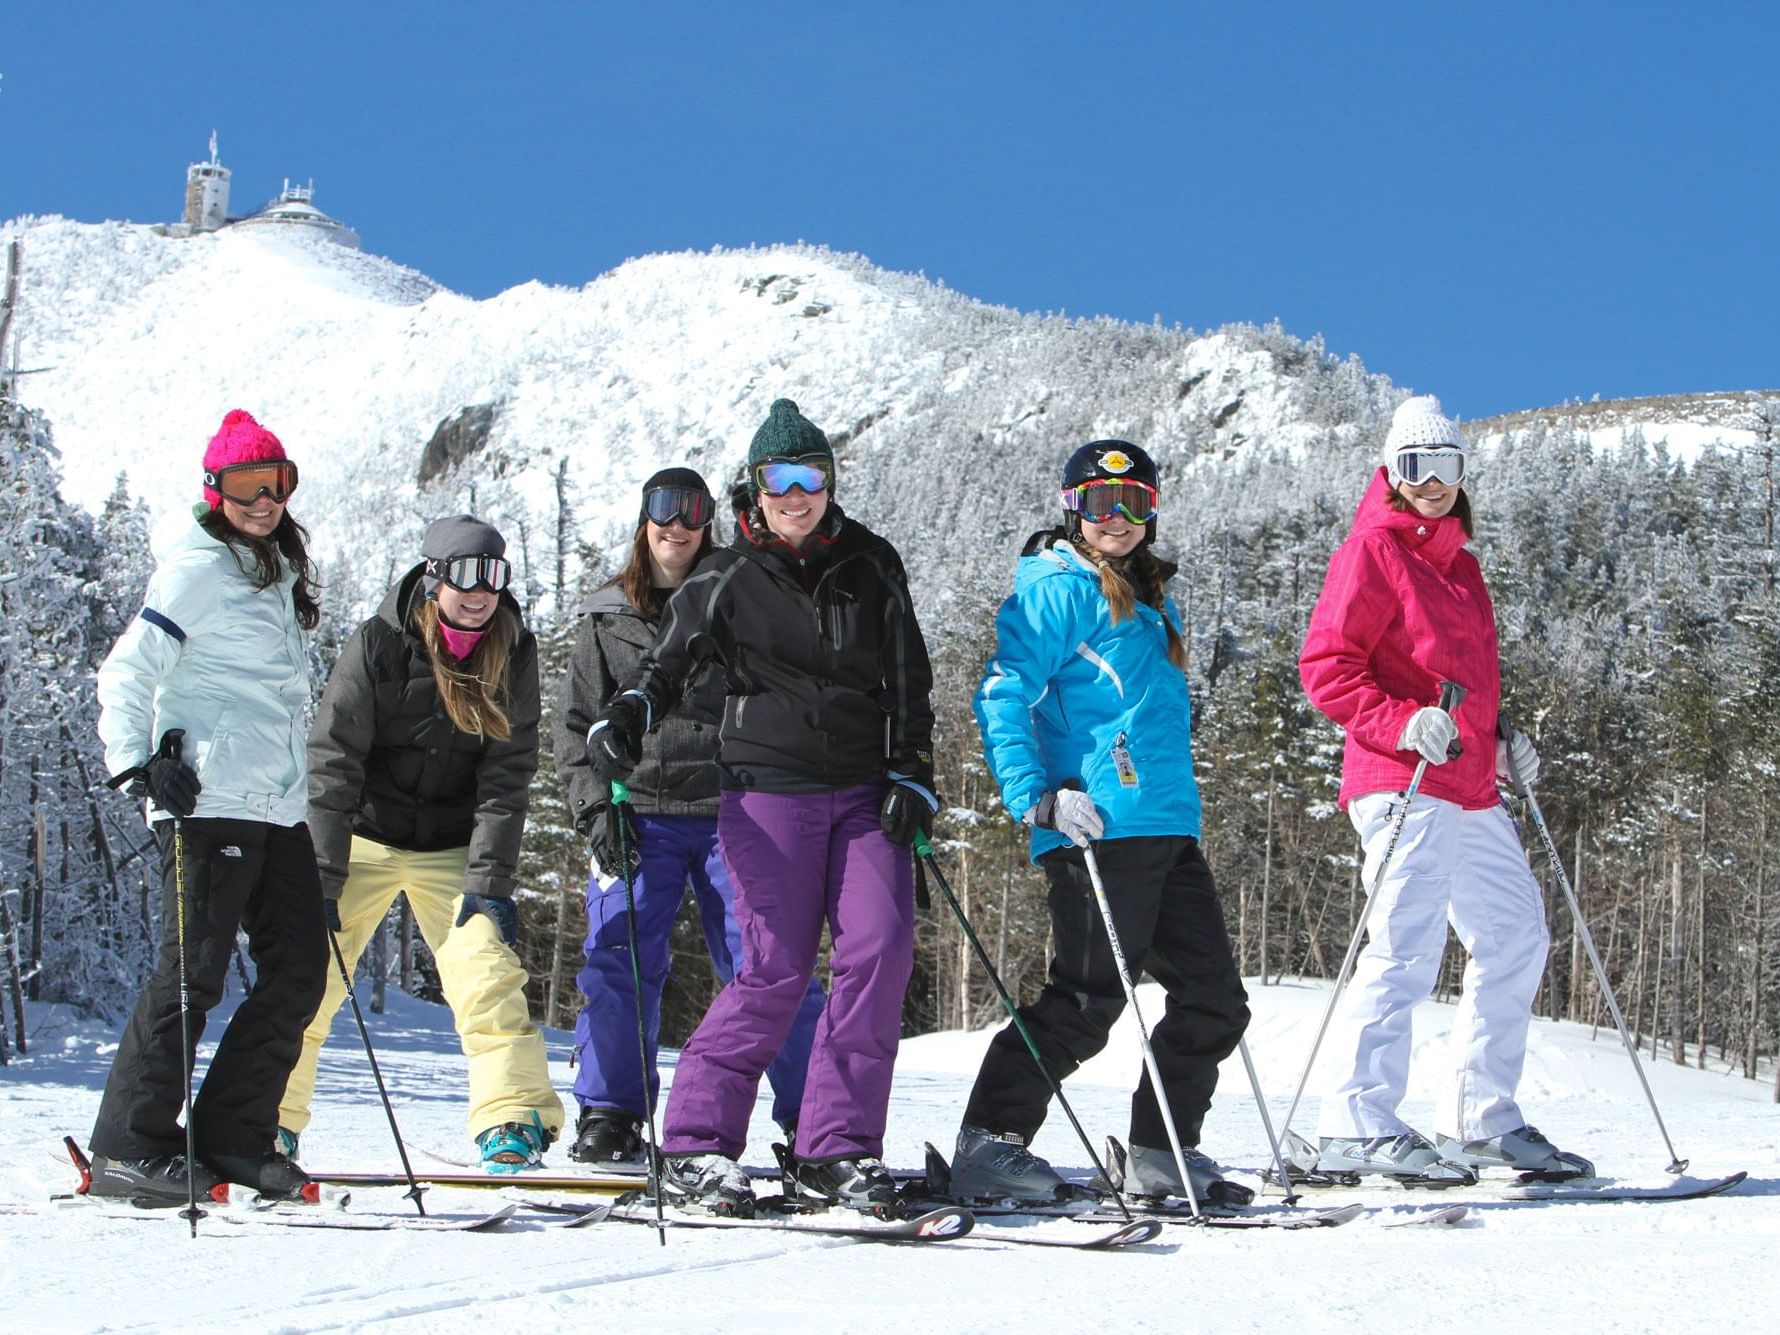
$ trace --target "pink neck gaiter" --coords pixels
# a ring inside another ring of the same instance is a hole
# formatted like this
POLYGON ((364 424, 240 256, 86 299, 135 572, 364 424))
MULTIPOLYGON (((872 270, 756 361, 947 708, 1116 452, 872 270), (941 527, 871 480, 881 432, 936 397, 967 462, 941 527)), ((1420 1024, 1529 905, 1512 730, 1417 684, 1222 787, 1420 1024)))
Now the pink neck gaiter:
POLYGON ((452 626, 441 617, 438 624, 447 652, 460 662, 466 660, 486 633, 486 629, 470 631, 458 629, 452 626))

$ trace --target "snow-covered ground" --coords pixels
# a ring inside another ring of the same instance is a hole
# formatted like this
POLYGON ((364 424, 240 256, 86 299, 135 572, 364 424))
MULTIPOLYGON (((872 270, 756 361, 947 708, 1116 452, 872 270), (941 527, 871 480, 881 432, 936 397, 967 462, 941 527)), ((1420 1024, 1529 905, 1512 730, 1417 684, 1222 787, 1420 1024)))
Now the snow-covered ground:
MULTIPOLYGON (((31 1054, 0 1072, 0 1321, 7 1330, 227 1330, 231 1331, 589 1329, 893 1329, 910 1331, 1267 1330, 1617 1331, 1773 1330, 1780 1301, 1780 1119, 1768 1087, 1719 1069, 1647 1068, 1672 1137, 1698 1177, 1748 1169, 1751 1179, 1732 1195, 1672 1204, 1479 1204, 1458 1227, 1384 1231, 1375 1215, 1335 1230, 1203 1233, 1170 1227, 1159 1244, 1112 1255, 1014 1247, 976 1239, 906 1248, 760 1232, 674 1231, 663 1248, 652 1230, 617 1223, 564 1231, 530 1222, 491 1234, 374 1233, 203 1225, 195 1242, 171 1213, 115 1222, 79 1207, 49 1208, 46 1198, 72 1184, 58 1138, 90 1128, 115 1037, 109 1029, 36 1008, 31 1054)), ((1604 1171, 1644 1184, 1666 1181, 1664 1147, 1616 1036, 1543 1021, 1536 1023, 1523 1093, 1530 1115, 1556 1142, 1593 1156, 1604 1171)), ((413 1144, 462 1155, 464 1074, 446 1012, 392 993, 390 1012, 371 1021, 405 1135, 413 1144)), ((947 1147, 989 1032, 925 1036, 902 1047, 886 1157, 898 1166, 918 1164, 924 1140, 947 1147)), ((347 1012, 327 1050, 304 1158, 313 1169, 394 1169, 397 1161, 347 1012)), ((1277 1122, 1327 995, 1320 983, 1250 986, 1256 1017, 1249 1042, 1277 1122)), ((1109 1048, 1067 1086, 1089 1132, 1122 1134, 1138 1057, 1128 1015, 1109 1048)), ((1208 1126, 1206 1148, 1234 1166, 1261 1166, 1266 1144, 1240 1062, 1230 1064, 1208 1126)), ((1429 1003, 1418 1013, 1416 1079, 1407 1113, 1426 1126, 1450 1008, 1429 1003)), ((1063 1116, 1053 1115, 1037 1146, 1061 1165, 1087 1165, 1063 1116)), ((487 1207, 489 1194, 432 1192, 434 1214, 487 1207)), ((767 1163, 770 1124, 762 1101, 748 1160, 767 1163)), ((559 1088, 570 1089, 566 1035, 551 1034, 559 1088)), ((1356 1198, 1380 1204, 1448 1200, 1381 1189, 1356 1198)), ((400 1208, 399 1191, 357 1193, 360 1208, 400 1208)), ((1160 993, 1144 989, 1145 1015, 1160 1014, 1160 993)), ((1313 1105, 1297 1121, 1310 1131, 1313 1105)))

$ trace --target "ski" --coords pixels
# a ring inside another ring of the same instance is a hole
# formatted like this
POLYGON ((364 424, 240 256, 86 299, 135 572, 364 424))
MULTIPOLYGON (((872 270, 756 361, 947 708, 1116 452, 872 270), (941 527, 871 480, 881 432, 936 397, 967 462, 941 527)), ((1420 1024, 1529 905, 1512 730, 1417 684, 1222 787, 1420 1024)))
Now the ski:
MULTIPOLYGON (((1196 1216, 1187 1205, 1142 1205, 1132 1203, 1132 1212, 1139 1220, 1154 1220, 1164 1224, 1193 1226, 1211 1229, 1254 1229, 1261 1228, 1300 1229, 1340 1227, 1366 1214, 1366 1207, 1358 1203, 1330 1208, 1274 1210, 1270 1207, 1237 1211, 1202 1208, 1196 1216)), ((1075 1216, 1085 1222, 1102 1223, 1123 1223, 1123 1216, 1114 1211, 1101 1208, 1088 1214, 1075 1216)))
MULTIPOLYGON (((670 1207, 663 1211, 663 1221, 668 1227, 759 1229, 876 1241, 922 1243, 955 1240, 971 1233, 976 1220, 969 1210, 947 1205, 908 1219, 881 1219, 861 1214, 855 1221, 830 1213, 769 1213, 747 1218, 699 1213, 670 1207)), ((609 1219, 654 1227, 657 1222, 652 1204, 639 1201, 613 1207, 609 1219)))
MULTIPOLYGON (((510 1220, 520 1207, 510 1203, 490 1212, 463 1216, 421 1216, 413 1214, 362 1213, 338 1209, 324 1209, 287 1202, 270 1202, 247 1208, 226 1205, 206 1210, 201 1204, 201 1219, 237 1225, 384 1231, 403 1229, 425 1231, 491 1231, 510 1220)), ((50 1197, 51 1207, 73 1207, 92 1211, 108 1219, 149 1220, 183 1217, 183 1203, 159 1198, 127 1198, 61 1194, 50 1197)))
POLYGON ((1084 1250, 1113 1250, 1151 1242, 1161 1234, 1164 1224, 1159 1220, 1139 1218, 1131 1222, 1083 1236, 1072 1236, 1059 1232, 1028 1234, 1018 1229, 998 1226, 978 1227, 974 1236, 987 1241, 1069 1248, 1084 1250))
MULTIPOLYGON (((413 1179, 422 1186, 446 1188, 486 1189, 520 1189, 539 1192, 588 1193, 617 1195, 636 1190, 645 1183, 634 1175, 558 1174, 533 1171, 505 1174, 416 1171, 413 1179)), ((323 1172, 306 1170, 313 1181, 339 1188, 360 1188, 407 1187, 409 1178, 403 1173, 323 1172)))
POLYGON ((1557 1183, 1526 1184, 1512 1188, 1501 1198, 1504 1203, 1569 1203, 1652 1202, 1693 1200, 1729 1192, 1747 1179, 1747 1171, 1740 1171, 1723 1177, 1708 1180, 1683 1178, 1672 1183, 1653 1187, 1613 1186, 1584 1187, 1557 1183))
POLYGON ((1455 1225, 1467 1216, 1470 1206, 1463 1204, 1454 1204, 1426 1209, 1412 1208, 1406 1211, 1389 1210, 1379 1222, 1382 1227, 1396 1228, 1429 1225, 1455 1225))

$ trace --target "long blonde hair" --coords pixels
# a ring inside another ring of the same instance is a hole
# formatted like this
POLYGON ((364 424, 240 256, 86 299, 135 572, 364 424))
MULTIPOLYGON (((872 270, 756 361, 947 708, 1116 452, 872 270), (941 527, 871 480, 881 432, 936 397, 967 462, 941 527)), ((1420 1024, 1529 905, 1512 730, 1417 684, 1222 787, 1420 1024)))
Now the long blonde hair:
POLYGON ((414 615, 415 628, 427 651, 441 702, 453 725, 467 734, 497 741, 510 740, 511 726, 506 710, 508 700, 507 681, 513 648, 517 644, 522 628, 519 616, 503 603, 499 605, 470 657, 460 663, 449 655, 440 628, 438 603, 428 598, 418 602, 414 615))
POLYGON ((1133 613, 1138 599, 1161 613, 1167 638, 1167 657, 1173 666, 1182 671, 1188 667, 1188 651, 1185 642, 1166 613, 1164 586, 1178 569, 1174 564, 1155 556, 1146 544, 1123 558, 1109 558, 1078 537, 1072 544, 1097 570, 1103 595, 1108 603, 1111 622, 1115 626, 1133 613))

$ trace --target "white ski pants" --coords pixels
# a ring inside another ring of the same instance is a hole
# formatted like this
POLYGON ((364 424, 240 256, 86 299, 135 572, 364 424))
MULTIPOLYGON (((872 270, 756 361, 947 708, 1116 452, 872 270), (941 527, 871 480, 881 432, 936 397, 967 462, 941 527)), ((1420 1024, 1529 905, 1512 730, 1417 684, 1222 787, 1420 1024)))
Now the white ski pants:
MULTIPOLYGON (((1331 1078, 1320 1110, 1319 1136, 1368 1138, 1410 1131, 1396 1111, 1405 1093, 1411 1049, 1413 1007, 1430 995, 1438 975, 1450 923, 1469 956, 1461 996, 1453 1018, 1446 1072, 1438 1082, 1435 1133, 1467 1140, 1497 1136, 1526 1124, 1515 1098, 1524 1063, 1527 1033, 1549 946, 1543 901, 1509 817, 1501 805, 1470 811, 1448 801, 1418 795, 1411 804, 1383 882, 1374 893, 1368 921, 1369 937, 1331 1027, 1323 1066, 1331 1078)), ((1372 885, 1403 801, 1401 793, 1368 794, 1349 803, 1349 813, 1364 846, 1363 884, 1372 885)))

